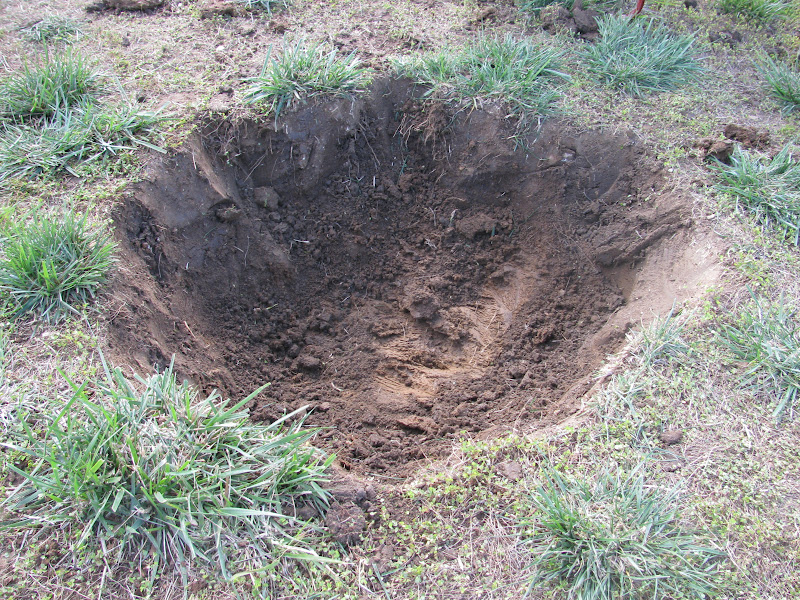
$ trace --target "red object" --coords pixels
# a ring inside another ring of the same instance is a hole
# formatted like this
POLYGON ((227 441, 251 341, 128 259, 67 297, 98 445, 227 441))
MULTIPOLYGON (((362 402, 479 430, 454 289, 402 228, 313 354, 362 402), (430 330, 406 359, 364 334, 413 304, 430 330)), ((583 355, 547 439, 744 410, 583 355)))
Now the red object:
POLYGON ((643 9, 645 2, 645 0, 637 0, 637 2, 636 6, 634 10, 631 14, 630 16, 632 17, 638 15, 643 9))

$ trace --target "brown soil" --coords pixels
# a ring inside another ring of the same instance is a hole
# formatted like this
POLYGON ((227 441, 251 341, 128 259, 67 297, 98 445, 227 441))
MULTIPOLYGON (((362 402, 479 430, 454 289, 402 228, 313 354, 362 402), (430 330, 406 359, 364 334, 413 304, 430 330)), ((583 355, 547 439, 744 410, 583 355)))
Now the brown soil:
POLYGON ((617 349, 631 323, 669 308, 675 299, 699 292, 715 262, 691 225, 683 195, 663 189, 663 178, 633 137, 569 131, 557 121, 549 121, 527 151, 514 148, 507 120, 495 108, 453 115, 445 107, 418 103, 409 84, 385 81, 375 85, 370 97, 305 106, 278 124, 209 122, 178 152, 149 166, 145 181, 131 189, 114 221, 124 257, 112 292, 119 306, 113 313, 111 346, 116 360, 134 363, 140 369, 168 364, 173 354, 180 374, 237 398, 269 380, 273 386, 252 403, 252 418, 268 421, 306 404, 313 409, 307 423, 325 427, 318 444, 337 453, 342 465, 359 473, 408 474, 415 461, 449 451, 455 435, 558 422, 577 410, 594 372, 607 354, 617 349))

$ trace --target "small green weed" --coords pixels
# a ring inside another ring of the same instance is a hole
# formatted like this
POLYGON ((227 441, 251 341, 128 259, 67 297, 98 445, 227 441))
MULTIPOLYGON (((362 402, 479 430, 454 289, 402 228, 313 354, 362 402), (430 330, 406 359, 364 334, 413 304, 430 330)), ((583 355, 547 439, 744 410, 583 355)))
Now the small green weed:
POLYGON ((720 337, 737 359, 750 363, 743 376, 744 385, 756 389, 772 389, 779 396, 772 416, 779 421, 786 417, 792 417, 800 394, 800 328, 796 314, 796 309, 783 298, 774 303, 753 295, 753 302, 743 308, 735 322, 723 325, 719 331, 720 337))
POLYGON ((0 261, 0 291, 10 299, 12 304, 11 315, 18 316, 32 312, 49 321, 58 321, 70 312, 76 312, 74 305, 88 302, 105 278, 113 262, 114 245, 105 233, 92 229, 87 225, 86 217, 79 218, 70 210, 62 219, 35 216, 31 222, 10 225, 5 234, 4 256, 0 261))
POLYGON ((301 41, 291 47, 284 46, 283 54, 277 58, 273 56, 271 47, 265 60, 260 75, 244 80, 251 85, 245 92, 244 99, 246 103, 265 106, 268 113, 274 113, 276 120, 281 112, 297 102, 319 95, 330 95, 339 96, 363 91, 370 81, 369 69, 362 67, 355 53, 339 59, 335 50, 327 50, 320 44, 307 45, 301 41))
POLYGON ((49 523, 74 528, 76 553, 89 544, 114 549, 118 561, 150 555, 156 572, 172 567, 181 571, 185 586, 191 561, 217 567, 227 581, 235 578, 237 572, 269 573, 278 568, 281 556, 323 562, 301 538, 305 534, 296 519, 283 513, 283 503, 308 503, 323 509, 328 494, 319 486, 332 459, 322 460, 317 450, 307 444, 316 431, 303 428, 297 411, 269 425, 251 423, 244 408, 266 385, 238 403, 221 402, 215 392, 204 398, 186 382, 179 384, 171 368, 137 382, 129 381, 119 369, 110 370, 105 364, 105 380, 72 385, 74 392, 41 434, 25 423, 20 444, 4 445, 29 457, 29 467, 24 470, 9 466, 26 480, 9 497, 5 505, 16 512, 17 521, 4 523, 6 527, 40 527, 49 523))
POLYGON ((82 33, 78 22, 73 19, 56 15, 50 15, 34 23, 21 28, 21 32, 27 41, 45 44, 59 43, 68 44, 80 38, 82 33))
POLYGON ((559 96, 558 83, 570 77, 558 70, 562 52, 548 45, 540 45, 524 39, 518 40, 509 35, 503 38, 483 36, 471 45, 458 52, 447 49, 420 58, 395 63, 395 68, 399 75, 413 78, 422 85, 430 86, 427 96, 454 100, 464 106, 477 107, 482 101, 491 100, 505 102, 510 106, 512 113, 519 117, 521 127, 527 127, 537 116, 548 113, 552 104, 559 96))
POLYGON ((800 107, 800 74, 797 63, 790 65, 772 59, 768 57, 759 64, 759 69, 766 81, 768 91, 782 106, 782 113, 791 113, 800 107))
POLYGON ((602 472, 594 483, 568 476, 548 467, 544 470, 545 482, 531 498, 539 512, 533 524, 540 531, 532 538, 533 567, 537 570, 529 589, 543 581, 564 585, 571 600, 611 600, 615 598, 663 598, 682 597, 686 592, 702 598, 713 590, 717 558, 723 553, 702 543, 698 535, 682 530, 679 523, 676 489, 662 490, 646 485, 643 466, 641 464, 626 476, 618 470, 602 472))
POLYGON ((796 245, 800 245, 800 163, 794 160, 788 144, 772 159, 765 158, 736 147, 730 159, 730 166, 719 162, 713 167, 721 180, 716 186, 718 190, 729 195, 734 199, 736 210, 742 210, 753 215, 764 228, 775 232, 796 245))
POLYGON ((46 53, 43 61, 36 65, 24 64, 20 71, 11 75, 0 83, 0 118, 17 120, 40 116, 49 116, 60 110, 86 105, 94 101, 101 94, 100 77, 92 65, 82 56, 68 49, 64 52, 54 54, 46 53))
POLYGON ((595 44, 588 46, 583 54, 589 71, 607 85, 629 95, 640 97, 649 92, 667 91, 698 79, 702 69, 693 47, 694 37, 674 35, 665 27, 656 24, 654 20, 639 20, 632 22, 628 16, 605 15, 597 20, 601 39, 595 44))
POLYGON ((790 10, 790 3, 784 0, 717 0, 716 7, 722 13, 735 15, 739 15, 748 19, 764 24, 783 17, 790 10))

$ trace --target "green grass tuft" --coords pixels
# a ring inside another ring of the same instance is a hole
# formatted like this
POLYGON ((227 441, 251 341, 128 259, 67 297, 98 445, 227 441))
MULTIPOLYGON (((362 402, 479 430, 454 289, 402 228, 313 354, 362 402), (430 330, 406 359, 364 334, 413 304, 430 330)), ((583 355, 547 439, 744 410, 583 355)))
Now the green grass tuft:
POLYGON ((800 107, 800 74, 797 63, 790 65, 775 61, 768 57, 759 65, 759 70, 765 78, 770 95, 778 100, 782 107, 782 111, 787 114, 791 113, 800 107))
POLYGON ((536 16, 545 8, 558 3, 568 9, 572 8, 574 1, 572 0, 519 0, 515 3, 520 11, 530 16, 536 16))
POLYGON ((49 15, 34 23, 21 28, 21 32, 27 41, 37 43, 46 44, 59 43, 68 44, 80 38, 82 33, 78 22, 73 19, 56 15, 49 15))
POLYGON ((155 126, 161 119, 157 112, 143 111, 132 105, 114 106, 101 103, 99 99, 103 91, 99 75, 84 58, 68 50, 63 53, 54 55, 46 54, 42 63, 35 66, 27 65, 0 83, 0 183, 11 177, 31 177, 65 170, 75 175, 72 165, 81 162, 87 163, 107 158, 141 145, 161 151, 147 140, 155 133, 155 126))
POLYGON ((550 46, 536 44, 525 39, 519 40, 509 36, 502 38, 484 36, 459 52, 446 49, 426 56, 394 64, 399 75, 409 77, 423 85, 430 86, 427 96, 453 100, 464 106, 476 107, 483 101, 490 100, 508 103, 512 113, 519 117, 521 126, 525 127, 538 116, 549 113, 553 102, 561 95, 557 85, 570 77, 558 70, 562 52, 550 46))
POLYGON ((777 400, 772 416, 779 421, 787 417, 792 417, 800 395, 800 326, 796 314, 796 308, 783 298, 776 302, 770 302, 754 295, 753 302, 742 309, 737 320, 720 328, 720 337, 737 359, 750 363, 743 376, 744 385, 756 389, 769 389, 775 393, 777 400))
POLYGON ((722 13, 726 14, 739 15, 747 19, 755 21, 762 24, 765 24, 781 18, 789 12, 791 6, 790 2, 783 0, 717 0, 716 5, 717 9, 722 13))
POLYGON ((251 423, 244 407, 267 386, 234 404, 220 401, 216 393, 204 398, 185 382, 179 385, 172 368, 133 383, 118 370, 106 370, 105 380, 73 387, 74 393, 46 427, 43 437, 26 425, 20 444, 5 444, 28 457, 28 468, 9 467, 25 479, 5 503, 16 515, 15 528, 54 525, 73 528, 76 553, 87 544, 115 551, 117 560, 149 558, 150 566, 161 573, 166 567, 180 570, 186 585, 188 568, 195 562, 218 568, 227 581, 239 572, 277 571, 281 556, 323 562, 301 538, 306 533, 294 518, 284 513, 283 504, 306 504, 324 508, 328 495, 319 485, 329 464, 308 442, 316 431, 303 428, 297 411, 269 425, 251 423))
POLYGON ((99 75, 84 57, 68 49, 62 53, 51 54, 46 52, 43 62, 36 65, 24 64, 20 71, 11 75, 0 83, 0 118, 17 120, 40 116, 49 116, 58 111, 86 105, 94 101, 102 92, 99 75))
POLYGON ((342 58, 338 57, 335 50, 327 50, 320 44, 307 45, 301 41, 291 47, 284 46, 283 53, 278 57, 273 56, 271 46, 259 75, 245 80, 251 86, 245 91, 244 99, 246 103, 265 106, 269 115, 274 112, 276 119, 286 109, 299 102, 315 96, 324 95, 338 96, 364 91, 370 80, 369 69, 362 66, 359 60, 354 53, 342 58))
POLYGON ((290 0, 235 0, 242 5, 248 10, 261 10, 270 15, 277 10, 283 10, 288 8, 290 4, 290 0))
POLYGON ((638 342, 636 350, 634 354, 641 366, 648 368, 665 362, 682 360, 692 351, 689 345, 683 338, 683 333, 686 326, 686 318, 681 318, 674 308, 663 318, 656 318, 649 324, 643 327, 636 337, 638 342))
POLYGON ((155 133, 156 125, 161 119, 157 112, 143 111, 134 106, 106 107, 91 105, 83 109, 58 111, 52 115, 34 122, 15 123, 11 122, 0 123, 0 182, 12 177, 28 177, 65 171, 78 175, 72 165, 79 162, 88 163, 104 160, 139 146, 144 146, 159 151, 163 151, 147 140, 155 133))
POLYGON ((602 472, 595 482, 570 477, 551 468, 545 469, 545 484, 538 489, 532 499, 537 511, 535 523, 539 531, 532 540, 533 566, 537 572, 529 587, 543 583, 554 583, 567 589, 567 598, 579 600, 611 600, 617 598, 664 598, 683 597, 687 593, 701 598, 713 590, 717 559, 723 553, 702 543, 698 535, 684 531, 679 524, 676 489, 664 490, 646 485, 643 464, 625 476, 619 470, 602 472))
POLYGON ((584 55, 588 70, 605 84, 626 94, 641 97, 647 93, 671 90, 698 79, 702 69, 693 47, 694 37, 674 35, 665 27, 658 25, 653 21, 636 20, 632 23, 629 16, 605 15, 598 19, 600 41, 586 48, 584 55))
POLYGON ((12 306, 11 312, 15 317, 33 312, 48 321, 57 321, 75 310, 74 305, 87 302, 105 279, 113 261, 114 245, 105 233, 90 229, 85 218, 78 218, 71 210, 61 219, 35 216, 34 220, 28 223, 11 225, 5 233, 4 257, 0 261, 0 292, 10 298, 12 306))
POLYGON ((721 181, 716 186, 718 190, 731 196, 735 203, 735 209, 752 214, 765 229, 776 232, 784 239, 796 245, 800 245, 800 164, 793 157, 789 146, 784 147, 774 158, 770 159, 748 152, 737 146, 730 159, 731 165, 717 163, 714 167, 721 181))

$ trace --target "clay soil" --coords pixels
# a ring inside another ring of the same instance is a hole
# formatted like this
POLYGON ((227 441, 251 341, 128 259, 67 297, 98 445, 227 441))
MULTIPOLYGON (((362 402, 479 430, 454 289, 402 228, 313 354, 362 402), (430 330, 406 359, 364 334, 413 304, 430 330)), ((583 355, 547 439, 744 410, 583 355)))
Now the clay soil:
POLYGON ((674 299, 698 293, 716 265, 693 226, 684 195, 665 187, 663 176, 633 136, 574 131, 552 119, 521 148, 510 137, 514 129, 498 107, 466 113, 418 100, 420 92, 406 82, 381 81, 367 97, 307 105, 278 123, 207 121, 185 145, 168 157, 151 161, 144 181, 130 189, 115 218, 117 237, 124 255, 112 292, 111 346, 114 359, 144 370, 174 361, 180 375, 237 399, 268 381, 272 386, 252 402, 251 418, 268 421, 307 405, 308 424, 324 428, 316 443, 337 454, 341 466, 360 474, 407 476, 419 461, 449 452, 454 436, 494 434, 512 428, 540 427, 561 421, 578 410, 599 365, 622 345, 626 331, 640 320, 668 310, 674 299))

